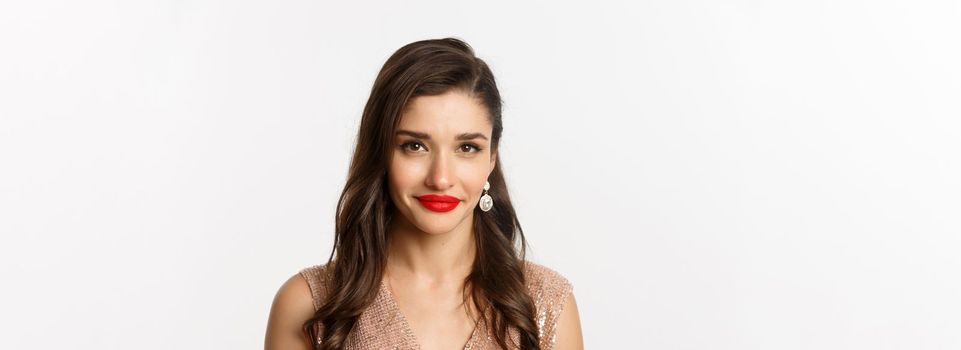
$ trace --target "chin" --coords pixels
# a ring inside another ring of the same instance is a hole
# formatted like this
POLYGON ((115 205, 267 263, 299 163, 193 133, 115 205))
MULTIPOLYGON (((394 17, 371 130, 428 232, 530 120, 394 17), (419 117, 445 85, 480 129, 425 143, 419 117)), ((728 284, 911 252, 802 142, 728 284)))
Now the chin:
MULTIPOLYGON (((456 226, 456 223, 438 222, 435 219, 433 222, 425 221, 421 220, 416 226, 425 233, 432 235, 439 235, 451 232, 456 226)), ((426 220, 430 220, 429 218, 426 220)))
POLYGON ((453 213, 448 213, 445 218, 440 218, 430 215, 421 215, 416 218, 415 226, 425 233, 432 235, 438 235, 448 233, 454 230, 460 223, 464 222, 467 218, 461 216, 449 215, 453 213))

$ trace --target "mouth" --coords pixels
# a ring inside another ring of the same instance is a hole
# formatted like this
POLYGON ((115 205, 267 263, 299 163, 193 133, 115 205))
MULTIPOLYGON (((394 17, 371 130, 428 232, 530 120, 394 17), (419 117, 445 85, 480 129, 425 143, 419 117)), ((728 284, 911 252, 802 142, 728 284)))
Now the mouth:
POLYGON ((449 212, 458 206, 461 200, 451 196, 430 194, 416 197, 423 207, 434 212, 449 212))

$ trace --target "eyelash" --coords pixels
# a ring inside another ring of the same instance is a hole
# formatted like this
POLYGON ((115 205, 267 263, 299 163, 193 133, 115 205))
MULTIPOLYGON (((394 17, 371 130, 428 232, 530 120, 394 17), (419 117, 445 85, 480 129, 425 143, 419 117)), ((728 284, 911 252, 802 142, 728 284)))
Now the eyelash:
MULTIPOLYGON (((409 141, 400 145, 401 150, 410 150, 408 146, 414 145, 418 145, 422 148, 426 148, 422 143, 415 141, 409 141)), ((469 146, 474 148, 474 151, 470 152, 466 152, 469 153, 476 153, 481 151, 483 149, 478 146, 474 144, 470 143, 465 143, 460 146, 459 149, 465 146, 469 146)))

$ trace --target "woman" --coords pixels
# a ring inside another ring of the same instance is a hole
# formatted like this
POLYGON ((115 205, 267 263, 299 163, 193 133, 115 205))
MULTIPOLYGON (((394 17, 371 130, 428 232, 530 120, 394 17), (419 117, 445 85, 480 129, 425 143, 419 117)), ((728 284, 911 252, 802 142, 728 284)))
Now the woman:
POLYGON ((525 261, 526 242, 512 206, 498 159, 498 146, 502 131, 500 96, 490 69, 465 42, 449 38, 414 42, 399 49, 387 60, 375 81, 363 115, 348 177, 337 208, 334 249, 326 264, 306 268, 290 278, 278 291, 270 312, 265 343, 266 349, 582 349, 579 318, 571 284, 563 276, 544 266, 525 261))

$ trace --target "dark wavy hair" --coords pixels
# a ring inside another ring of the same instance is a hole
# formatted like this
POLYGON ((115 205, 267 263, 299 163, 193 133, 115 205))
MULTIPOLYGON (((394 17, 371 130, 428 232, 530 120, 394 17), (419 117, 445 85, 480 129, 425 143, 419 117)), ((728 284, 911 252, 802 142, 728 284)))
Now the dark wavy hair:
POLYGON ((538 349, 538 330, 535 320, 535 305, 525 286, 524 269, 527 244, 510 200, 502 170, 503 158, 497 150, 502 131, 502 101, 491 70, 484 61, 474 55, 473 49, 463 41, 452 37, 413 42, 400 48, 384 64, 375 81, 363 113, 347 180, 338 202, 334 245, 328 261, 328 297, 312 318, 303 324, 303 329, 313 344, 314 349, 343 349, 351 331, 364 309, 374 301, 385 270, 388 242, 388 231, 394 210, 387 186, 387 173, 394 134, 404 107, 414 97, 436 95, 451 91, 462 91, 480 100, 488 111, 493 128, 491 150, 499 159, 488 179, 491 185, 489 193, 497 203, 488 213, 475 208, 472 222, 477 254, 471 272, 465 280, 465 302, 470 298, 477 310, 491 310, 490 318, 484 311, 480 316, 493 330, 496 342, 503 348, 508 348, 508 328, 515 327, 520 335, 520 344, 511 344, 522 349, 538 349))

